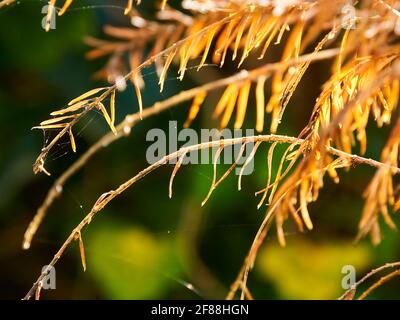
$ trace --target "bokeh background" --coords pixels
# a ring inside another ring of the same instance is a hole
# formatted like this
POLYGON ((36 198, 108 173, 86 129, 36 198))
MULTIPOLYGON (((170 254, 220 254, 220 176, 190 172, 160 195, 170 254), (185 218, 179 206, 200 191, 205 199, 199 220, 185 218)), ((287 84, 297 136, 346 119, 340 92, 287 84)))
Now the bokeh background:
MULTIPOLYGON (((0 253, 0 299, 18 299, 23 297, 40 272, 75 226, 90 209, 100 194, 114 188, 147 166, 144 152, 151 142, 146 142, 146 132, 152 128, 168 128, 168 121, 176 120, 180 129, 186 116, 187 103, 136 125, 130 136, 115 143, 99 153, 67 183, 61 197, 52 206, 29 251, 22 251, 21 246, 24 231, 54 180, 85 150, 109 129, 99 114, 93 113, 84 120, 77 138, 78 154, 73 154, 67 142, 59 144, 49 156, 47 168, 53 173, 51 177, 32 174, 32 165, 47 136, 29 129, 47 118, 50 112, 61 107, 72 98, 100 84, 93 79, 93 74, 104 65, 105 60, 87 62, 83 55, 88 49, 83 40, 87 35, 101 37, 103 24, 128 25, 129 21, 122 15, 125 1, 77 1, 68 13, 57 20, 56 29, 46 34, 41 27, 43 1, 22 0, 17 4, 0 12, 0 253)), ((112 202, 83 232, 88 269, 83 273, 77 244, 73 245, 57 266, 57 289, 43 292, 42 299, 190 299, 223 298, 241 265, 265 212, 256 208, 258 202, 253 193, 265 186, 267 174, 266 160, 267 148, 264 144, 257 153, 254 174, 243 178, 243 191, 236 191, 236 176, 231 176, 216 190, 205 207, 199 206, 208 191, 212 177, 212 165, 185 165, 176 176, 173 199, 168 199, 168 182, 173 166, 163 167, 135 185, 112 202)), ((362 193, 375 170, 358 166, 354 170, 340 172, 341 184, 336 185, 328 179, 317 203, 311 205, 310 210, 315 227, 313 231, 300 234, 289 221, 287 225, 287 248, 279 248, 274 232, 270 233, 261 251, 249 281, 251 291, 256 299, 333 299, 341 294, 342 266, 349 264, 356 266, 358 278, 374 267, 400 259, 399 234, 384 227, 384 241, 374 248, 367 238, 355 246, 353 242, 363 205, 362 193)), ((326 80, 329 63, 317 63, 309 69, 286 111, 280 133, 296 136, 307 121, 321 85, 326 80)), ((169 76, 164 93, 160 94, 153 68, 144 70, 146 86, 142 96, 146 107, 181 90, 236 72, 233 64, 222 71, 212 65, 198 73, 190 72, 182 83, 177 79, 173 69, 169 76)), ((380 129, 370 125, 367 157, 377 158, 389 128, 380 129)), ((118 99, 118 119, 138 110, 133 88, 129 87, 118 99)), ((210 97, 193 126, 197 129, 216 127, 210 116, 219 93, 210 97)), ((400 298, 397 278, 372 294, 370 298, 400 298)), ((245 126, 251 128, 254 124, 255 114, 251 100, 245 126)), ((144 1, 143 11, 150 16, 155 1, 144 1)), ((279 45, 268 56, 271 61, 279 59, 279 45)), ((247 67, 254 67, 258 61, 250 59, 247 67)), ((218 171, 221 175, 226 167, 220 166, 218 171)))

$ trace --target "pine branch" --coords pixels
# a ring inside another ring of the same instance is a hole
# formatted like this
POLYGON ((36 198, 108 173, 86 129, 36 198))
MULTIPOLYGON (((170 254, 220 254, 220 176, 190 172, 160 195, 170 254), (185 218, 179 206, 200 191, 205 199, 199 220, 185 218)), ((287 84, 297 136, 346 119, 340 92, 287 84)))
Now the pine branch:
MULTIPOLYGON (((254 81, 261 76, 266 76, 274 71, 307 62, 313 62, 328 59, 334 57, 338 52, 337 48, 324 50, 317 53, 306 54, 297 58, 282 62, 271 63, 250 71, 243 70, 232 76, 207 83, 201 86, 181 92, 172 97, 156 103, 152 106, 144 109, 140 117, 140 113, 130 114, 115 128, 115 133, 110 132, 105 135, 94 144, 75 162, 57 179, 49 190, 42 205, 39 207, 34 217, 24 235, 23 248, 29 249, 33 238, 36 232, 44 218, 49 208, 62 191, 63 187, 69 178, 79 170, 98 152, 122 137, 129 136, 133 127, 141 120, 152 116, 193 98, 202 92, 207 92, 228 86, 230 84, 247 80, 254 81)), ((45 156, 55 144, 55 142, 44 149, 39 157, 41 166, 44 164, 43 160, 45 156)), ((59 133, 60 136, 66 133, 71 126, 59 133)))
MULTIPOLYGON (((173 160, 178 159, 187 154, 193 151, 210 148, 221 147, 225 147, 230 145, 263 142, 274 142, 294 144, 300 144, 305 142, 305 140, 292 137, 277 135, 261 135, 254 136, 213 141, 199 144, 182 148, 175 152, 164 157, 155 163, 149 166, 130 179, 125 182, 115 189, 101 195, 91 210, 72 232, 48 265, 49 267, 43 271, 37 280, 27 294, 24 299, 30 299, 41 285, 41 282, 47 274, 50 267, 54 267, 70 245, 81 233, 85 226, 87 226, 98 213, 103 210, 108 203, 129 188, 134 184, 155 170, 173 160)), ((334 155, 340 157, 339 159, 346 159, 348 163, 365 164, 378 168, 386 165, 374 160, 361 157, 357 155, 348 154, 342 151, 327 146, 327 150, 334 155)), ((400 168, 392 168, 396 173, 400 173, 400 168)), ((252 245, 249 256, 251 258, 254 249, 252 245)), ((259 230, 263 230, 265 226, 264 223, 259 230)), ((259 239, 256 237, 253 246, 259 239)), ((270 219, 266 219, 263 221, 270 221, 270 219)), ((245 269, 248 273, 249 268, 245 269)), ((273 208, 269 210, 272 212, 273 208)))

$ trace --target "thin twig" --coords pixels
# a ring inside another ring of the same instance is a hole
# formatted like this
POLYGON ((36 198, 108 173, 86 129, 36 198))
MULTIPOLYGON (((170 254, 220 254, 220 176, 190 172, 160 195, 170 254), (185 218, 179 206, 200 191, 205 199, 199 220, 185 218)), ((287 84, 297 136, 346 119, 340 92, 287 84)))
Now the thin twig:
POLYGON ((367 280, 374 275, 384 270, 389 268, 400 267, 400 260, 399 262, 387 263, 371 271, 366 275, 354 284, 352 287, 345 291, 343 295, 338 298, 338 300, 343 300, 345 296, 347 296, 350 292, 351 291, 356 289, 356 288, 367 280))
POLYGON ((376 289, 392 279, 397 276, 400 276, 400 269, 398 269, 381 278, 367 289, 367 290, 363 292, 357 300, 362 300, 366 298, 370 293, 376 289))

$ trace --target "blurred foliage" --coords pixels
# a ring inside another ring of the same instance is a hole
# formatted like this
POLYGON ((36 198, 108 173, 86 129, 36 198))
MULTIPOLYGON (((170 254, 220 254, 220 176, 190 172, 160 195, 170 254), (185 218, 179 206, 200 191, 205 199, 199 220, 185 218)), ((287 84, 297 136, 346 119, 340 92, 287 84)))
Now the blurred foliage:
POLYGON ((111 221, 109 223, 97 226, 86 241, 87 245, 89 274, 93 276, 102 289, 106 298, 115 299, 153 299, 162 298, 168 288, 176 284, 171 280, 180 276, 180 269, 174 246, 170 238, 164 236, 158 237, 142 228, 115 223, 111 221), (95 254, 91 255, 92 250, 95 254))
POLYGON ((299 240, 284 249, 276 245, 273 245, 266 248, 260 253, 258 267, 258 271, 268 278, 277 288, 280 295, 285 298, 292 299, 332 299, 332 297, 338 297, 342 294, 341 281, 343 276, 342 271, 342 266, 350 265, 355 267, 356 270, 364 270, 371 262, 371 252, 367 246, 363 244, 358 246, 352 247, 347 243, 331 241, 323 243, 314 243, 305 239, 299 240))
MULTIPOLYGON (((89 62, 84 60, 85 47, 82 41, 85 35, 101 36, 101 26, 106 23, 125 25, 129 22, 122 16, 123 4, 118 8, 118 2, 111 8, 95 7, 83 10, 71 10, 57 21, 57 29, 46 34, 41 27, 43 1, 20 1, 19 5, 0 11, 0 125, 2 129, 0 160, 0 287, 0 298, 22 298, 44 265, 48 262, 72 229, 92 206, 100 194, 115 187, 145 167, 146 135, 150 128, 168 128, 168 120, 177 120, 180 130, 186 115, 186 104, 137 124, 129 138, 121 140, 99 153, 65 186, 63 195, 52 207, 30 250, 26 253, 21 250, 22 235, 55 178, 108 129, 101 117, 94 113, 86 119, 77 138, 78 155, 72 154, 68 144, 57 146, 49 160, 52 177, 34 176, 30 167, 44 142, 40 132, 31 132, 30 128, 46 118, 51 110, 64 105, 66 101, 99 84, 92 81, 92 75, 105 61, 89 62)), ((143 298, 223 298, 241 265, 265 212, 256 209, 257 201, 253 193, 265 186, 267 146, 261 146, 257 154, 254 174, 243 178, 243 190, 238 193, 236 176, 229 177, 214 193, 205 207, 199 205, 208 192, 212 177, 212 165, 193 165, 182 168, 175 180, 173 200, 168 199, 168 180, 173 166, 167 166, 147 177, 111 203, 89 226, 82 235, 85 244, 88 269, 86 273, 82 271, 78 250, 74 246, 57 266, 57 290, 44 292, 43 298, 87 299, 104 298, 132 299, 143 298)), ((309 207, 316 229, 302 236, 289 223, 286 230, 290 234, 286 248, 277 247, 275 233, 270 232, 249 283, 254 298, 336 298, 340 293, 341 268, 345 264, 355 264, 358 278, 374 266, 400 259, 398 234, 386 229, 383 243, 374 249, 367 238, 356 247, 352 245, 363 203, 361 195, 373 173, 371 168, 358 167, 349 172, 340 172, 341 182, 339 186, 327 180, 318 202, 309 207)), ((326 63, 317 63, 310 68, 287 110, 281 133, 297 134, 307 120, 321 84, 325 77, 326 63)), ((160 95, 153 68, 145 70, 146 89, 142 96, 146 106, 194 84, 203 82, 219 74, 219 68, 210 67, 202 73, 191 72, 182 83, 170 74, 165 91, 160 95)), ((119 108, 118 120, 137 110, 133 89, 129 88, 117 101, 119 108)), ((378 158, 382 139, 388 130, 371 127, 367 157, 378 158)), ((217 101, 213 98, 192 126, 197 129, 214 127, 210 114, 217 101)), ((396 279, 373 293, 370 298, 399 297, 396 279)), ((254 123, 255 110, 249 110, 247 128, 254 123)), ((279 148, 274 159, 273 173, 277 171, 279 148)), ((87 4, 100 4, 108 1, 81 1, 87 4)), ((221 174, 226 167, 220 166, 217 171, 221 174)))

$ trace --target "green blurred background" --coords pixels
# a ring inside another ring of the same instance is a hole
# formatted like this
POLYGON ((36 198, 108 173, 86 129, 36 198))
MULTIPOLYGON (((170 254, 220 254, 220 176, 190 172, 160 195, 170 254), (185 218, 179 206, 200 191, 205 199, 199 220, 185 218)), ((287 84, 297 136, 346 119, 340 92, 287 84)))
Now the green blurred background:
MULTIPOLYGON (((150 143, 146 141, 146 132, 152 128, 167 128, 169 120, 177 120, 180 129, 186 116, 187 103, 136 125, 130 136, 115 143, 99 153, 68 182, 61 197, 52 206, 29 251, 22 251, 21 246, 24 231, 54 180, 85 150, 109 129, 96 112, 85 119, 77 136, 78 154, 71 153, 68 143, 59 144, 49 156, 47 168, 54 174, 50 177, 32 174, 32 165, 46 138, 40 131, 30 131, 31 127, 48 118, 50 112, 63 106, 65 102, 98 85, 92 75, 105 64, 105 60, 86 62, 83 54, 89 49, 82 43, 85 35, 101 37, 103 24, 125 25, 129 22, 122 14, 125 1, 77 1, 69 12, 57 20, 56 30, 46 33, 41 27, 43 1, 25 1, 0 11, 0 123, 1 127, 0 144, 0 299, 18 299, 24 296, 44 265, 48 262, 70 232, 89 210, 100 194, 114 188, 146 167, 145 152, 150 143)), ((212 178, 212 165, 192 165, 183 167, 175 179, 173 199, 168 199, 168 182, 173 166, 163 167, 135 185, 112 202, 90 225, 83 233, 88 269, 83 273, 77 244, 73 245, 57 266, 57 289, 43 292, 43 299, 188 299, 223 298, 239 270, 265 212, 256 208, 258 200, 253 194, 265 185, 267 176, 266 157, 268 147, 264 145, 257 152, 254 174, 243 178, 243 191, 237 191, 236 176, 229 177, 215 192, 203 209, 200 205, 207 192, 212 178)), ((363 204, 361 194, 375 171, 365 167, 358 167, 348 172, 340 172, 341 184, 336 185, 328 179, 317 203, 311 205, 310 210, 315 227, 313 231, 301 235, 291 223, 287 223, 287 248, 279 248, 274 232, 270 233, 261 251, 249 281, 251 291, 256 299, 331 299, 341 295, 341 268, 348 264, 356 266, 358 278, 375 266, 400 259, 400 246, 397 233, 384 228, 384 241, 374 248, 366 238, 356 246, 352 245, 363 204)), ((326 78, 329 64, 320 62, 310 68, 286 112, 280 134, 297 135, 307 121, 321 85, 326 78)), ((217 67, 209 66, 199 73, 190 72, 183 82, 176 80, 173 70, 161 95, 152 68, 144 70, 146 86, 143 96, 145 107, 187 88, 236 71, 233 63, 221 72, 217 67)), ((373 123, 369 128, 368 157, 377 158, 389 128, 377 129, 373 123)), ((133 88, 118 96, 118 120, 138 109, 133 88)), ((193 126, 197 129, 216 127, 210 116, 219 95, 211 95, 193 126)), ((400 298, 397 278, 372 294, 370 298, 400 298)), ((255 109, 250 107, 245 121, 248 128, 254 125, 255 109)), ((280 48, 275 48, 268 59, 277 60, 280 48)), ((153 1, 147 1, 144 8, 150 15, 153 1)), ((250 59, 247 67, 254 67, 257 62, 250 59)), ((222 174, 227 167, 219 166, 218 173, 222 174)), ((280 147, 276 156, 284 150, 280 147)))

